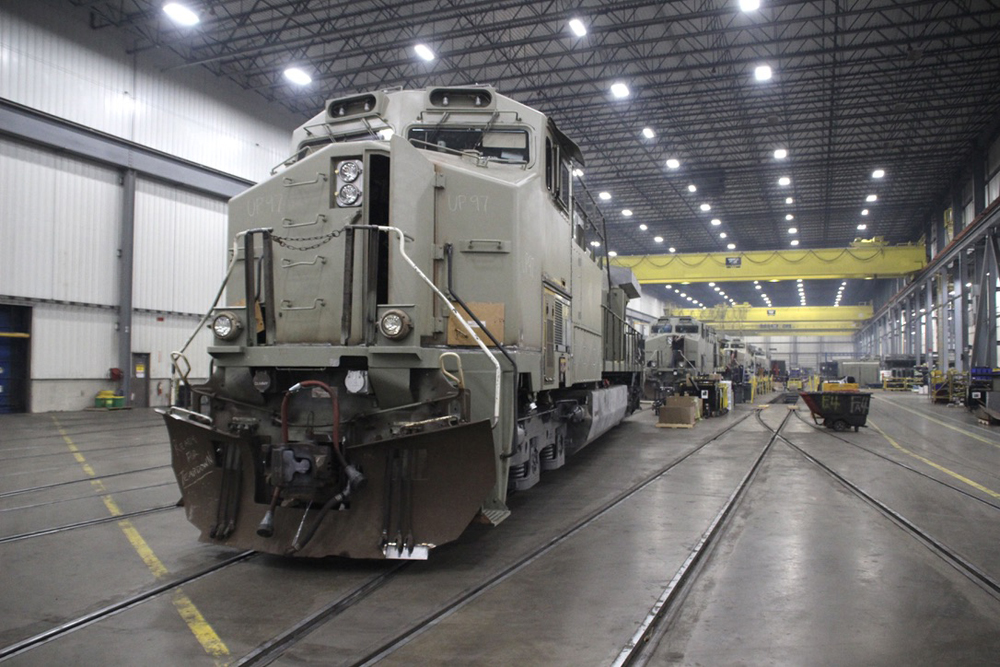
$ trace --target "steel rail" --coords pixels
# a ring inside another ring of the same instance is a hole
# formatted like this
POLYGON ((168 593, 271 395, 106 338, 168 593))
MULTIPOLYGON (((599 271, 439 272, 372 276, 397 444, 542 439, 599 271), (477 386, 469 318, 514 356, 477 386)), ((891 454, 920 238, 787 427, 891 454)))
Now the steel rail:
POLYGON ((189 575, 152 587, 147 590, 61 624, 55 627, 4 647, 0 649, 0 662, 21 654, 53 641, 69 633, 97 622, 143 603, 162 594, 212 574, 256 555, 255 551, 243 551, 221 562, 203 568, 189 575))
POLYGON ((930 533, 888 506, 783 436, 776 432, 775 436, 808 461, 822 470, 855 495, 870 505, 952 567, 1000 600, 1000 583, 960 555, 946 544, 933 537, 930 533))
POLYGON ((58 533, 101 524, 112 523, 117 521, 178 508, 178 504, 171 504, 115 515, 111 515, 95 519, 86 520, 74 523, 12 535, 0 538, 0 544, 4 544, 58 533))
POLYGON ((955 491, 994 509, 1000 510, 1000 506, 940 479, 904 463, 891 458, 840 436, 818 425, 809 423, 800 413, 796 412, 796 417, 805 424, 821 433, 886 461, 955 491))
POLYGON ((165 465, 154 466, 115 473, 103 474, 98 477, 88 477, 66 481, 32 487, 23 488, 5 492, 0 492, 0 498, 4 498, 27 493, 46 490, 53 488, 86 482, 88 483, 98 479, 102 480, 110 478, 162 469, 171 467, 170 463, 165 465))
POLYGON ((779 432, 789 420, 791 409, 787 413, 776 431, 763 421, 760 409, 754 409, 755 418, 767 429, 772 432, 771 437, 758 454, 750 468, 737 485, 699 540, 691 549, 687 558, 678 569, 645 618, 612 663, 613 667, 621 667, 646 664, 650 656, 649 647, 655 647, 669 626, 672 619, 703 566, 709 553, 714 549, 722 532, 734 510, 742 499, 776 440, 779 432))

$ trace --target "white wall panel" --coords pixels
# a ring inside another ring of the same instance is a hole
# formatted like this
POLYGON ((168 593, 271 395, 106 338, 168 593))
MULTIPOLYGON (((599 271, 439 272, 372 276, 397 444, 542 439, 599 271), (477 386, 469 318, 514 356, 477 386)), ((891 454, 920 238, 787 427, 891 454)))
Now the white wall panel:
POLYGON ((0 293, 18 296, 75 301, 110 305, 117 301, 117 253, 122 202, 117 172, 0 138, 0 191, 3 195, 3 212, 0 218, 0 293))
POLYGON ((256 181, 265 177, 270 168, 289 154, 290 132, 301 120, 252 92, 244 91, 198 67, 171 71, 163 53, 151 52, 129 57, 117 32, 88 30, 86 10, 55 0, 39 0, 29 3, 0 3, 0 97, 229 173, 256 181))
POLYGON ((225 273, 226 265, 226 203, 141 179, 137 181, 135 220, 134 284, 133 298, 135 308, 191 313, 205 313, 225 273))
POLYGON ((107 377, 109 368, 117 366, 117 334, 115 330, 117 315, 115 311, 51 305, 40 305, 33 308, 31 348, 31 375, 34 380, 57 379, 98 379, 107 377))
MULTIPOLYGON (((150 378, 154 380, 169 378, 171 373, 171 352, 178 351, 192 334, 198 321, 192 318, 164 316, 160 318, 151 314, 136 314, 133 320, 133 352, 138 353, 150 353, 150 378)), ((209 376, 209 357, 205 349, 214 342, 208 329, 203 326, 185 355, 191 366, 190 378, 203 380, 209 376)))

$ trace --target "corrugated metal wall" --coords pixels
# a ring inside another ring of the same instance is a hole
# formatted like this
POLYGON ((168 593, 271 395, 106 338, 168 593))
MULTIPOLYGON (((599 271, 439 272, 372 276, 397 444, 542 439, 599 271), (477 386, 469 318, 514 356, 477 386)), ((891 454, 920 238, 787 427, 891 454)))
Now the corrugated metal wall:
POLYGON ((300 121, 256 95, 244 92, 198 68, 170 70, 155 52, 130 57, 115 32, 80 29, 86 22, 86 10, 72 7, 69 3, 40 0, 29 3, 0 3, 0 97, 231 174, 257 181, 265 177, 270 168, 288 156, 291 131, 300 121))
MULTIPOLYGON (((199 69, 171 70, 160 53, 129 56, 115 33, 85 29, 87 10, 53 0, 0 4, 0 97, 239 177, 258 180, 289 153, 290 130, 301 120, 199 69)), ((5 208, 0 218, 0 294, 28 301, 32 308, 31 370, 33 410, 77 409, 91 405, 95 390, 114 388, 107 370, 118 365, 119 252, 124 189, 118 171, 0 137, 0 191, 5 208)), ((145 311, 133 314, 132 351, 150 354, 151 404, 164 404, 169 394, 170 352, 181 348, 208 307, 226 270, 226 203, 139 177, 136 186, 133 285, 133 307, 145 311)), ((188 354, 194 379, 208 377, 210 332, 202 330, 188 354)))
POLYGON ((109 305, 116 304, 116 269, 122 198, 117 172, 0 138, 0 190, 5 211, 1 217, 2 235, 0 245, 0 293, 17 296, 76 301, 109 305))
POLYGON ((190 313, 205 312, 224 274, 226 267, 226 203, 157 183, 139 179, 136 188, 134 270, 133 300, 135 308, 190 313))

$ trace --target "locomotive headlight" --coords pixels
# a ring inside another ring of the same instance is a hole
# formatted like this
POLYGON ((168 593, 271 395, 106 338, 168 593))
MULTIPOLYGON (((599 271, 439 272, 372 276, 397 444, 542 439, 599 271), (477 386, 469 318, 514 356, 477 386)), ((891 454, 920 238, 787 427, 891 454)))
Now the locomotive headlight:
POLYGON ((211 327, 216 337, 223 340, 230 341, 236 339, 239 335, 243 327, 242 323, 236 314, 228 311, 225 311, 218 314, 214 319, 211 327))
POLYGON ((340 163, 338 167, 338 172, 342 180, 346 183, 352 183, 358 179, 362 172, 362 163, 357 160, 351 160, 340 163))
POLYGON ((359 200, 362 192, 355 186, 351 184, 347 184, 342 186, 337 196, 338 203, 342 206, 354 206, 359 200))
POLYGON ((398 340, 404 338, 412 329, 412 323, 408 315, 404 312, 400 310, 389 310, 383 314, 379 322, 379 328, 382 334, 387 338, 391 340, 398 340))

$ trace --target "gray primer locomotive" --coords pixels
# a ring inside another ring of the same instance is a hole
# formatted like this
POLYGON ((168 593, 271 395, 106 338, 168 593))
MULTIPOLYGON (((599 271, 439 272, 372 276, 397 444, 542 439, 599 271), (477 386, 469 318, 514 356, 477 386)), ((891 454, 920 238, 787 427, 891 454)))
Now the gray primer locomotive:
POLYGON ((431 547, 456 539, 477 514, 495 523, 507 517, 507 491, 526 489, 637 408, 641 390, 642 350, 638 333, 624 322, 626 297, 594 252, 600 238, 573 195, 573 162, 582 162, 579 148, 544 115, 482 86, 370 93, 329 101, 324 111, 293 133, 294 154, 273 176, 229 202, 229 232, 234 240, 225 302, 211 312, 213 372, 208 383, 192 388, 200 411, 174 407, 164 412, 172 444, 172 461, 189 520, 200 529, 203 540, 279 554, 373 558, 426 558, 431 547))

